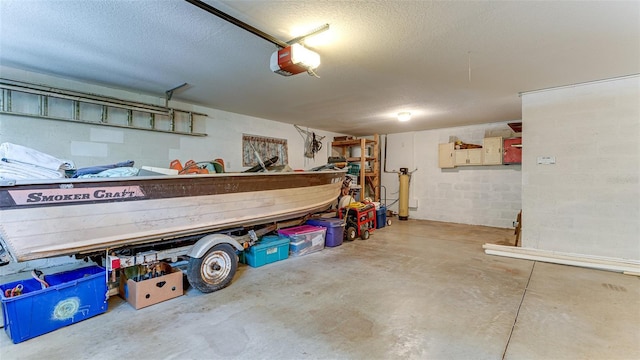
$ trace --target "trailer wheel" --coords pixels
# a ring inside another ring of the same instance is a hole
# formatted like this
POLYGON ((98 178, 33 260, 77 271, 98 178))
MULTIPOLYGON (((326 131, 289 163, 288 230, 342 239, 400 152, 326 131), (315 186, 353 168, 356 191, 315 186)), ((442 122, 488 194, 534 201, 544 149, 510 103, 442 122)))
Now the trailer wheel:
POLYGON ((357 229, 353 226, 348 226, 345 231, 346 231, 346 240, 349 241, 354 241, 357 236, 357 229))
POLYGON ((370 233, 368 229, 363 229, 365 230, 362 230, 361 234, 361 238, 362 240, 366 240, 369 239, 370 235, 370 233))
POLYGON ((204 293, 210 293, 221 289, 227 286, 231 281, 236 272, 238 260, 236 253, 232 246, 228 244, 217 244, 210 249, 200 258, 190 258, 187 269, 187 278, 190 284, 195 288, 204 293))

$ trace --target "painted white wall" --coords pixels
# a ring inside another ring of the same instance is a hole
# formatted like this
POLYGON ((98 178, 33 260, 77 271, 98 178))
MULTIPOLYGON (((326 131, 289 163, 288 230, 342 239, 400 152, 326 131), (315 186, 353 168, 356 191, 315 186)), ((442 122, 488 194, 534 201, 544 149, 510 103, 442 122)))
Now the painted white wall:
MULTIPOLYGON (((387 135, 387 171, 397 171, 402 167, 409 168, 409 172, 418 169, 412 174, 409 193, 410 218, 509 228, 513 226, 513 222, 521 208, 521 165, 473 166, 458 167, 451 169, 440 169, 438 165, 438 144, 452 141, 456 138, 466 143, 481 144, 484 137, 500 136, 509 138, 514 134, 505 122, 387 135)), ((397 174, 383 173, 381 181, 387 190, 387 203, 391 205, 398 197, 399 182, 397 174)), ((388 208, 398 211, 397 203, 388 208)), ((384 155, 384 136, 382 136, 382 149, 384 155)))
POLYGON ((628 77, 527 93, 522 96, 523 108, 523 220, 522 243, 524 247, 563 252, 637 260, 640 258, 640 76, 628 77), (553 156, 557 162, 552 165, 538 165, 537 158, 542 156, 553 156))
MULTIPOLYGON (((304 137, 290 124, 227 112, 195 105, 171 101, 169 105, 178 109, 208 114, 208 117, 200 117, 196 132, 208 133, 207 137, 198 137, 70 122, 0 114, 0 143, 9 142, 33 148, 59 158, 73 160, 77 167, 109 164, 126 160, 134 160, 136 168, 144 165, 168 168, 171 161, 178 158, 184 164, 187 160, 204 161, 219 158, 224 159, 227 172, 241 171, 247 168, 242 166, 242 134, 248 134, 287 139, 289 165, 295 169, 306 169, 325 164, 331 152, 330 142, 340 134, 312 129, 319 136, 324 136, 322 150, 312 159, 304 158, 304 137)), ((164 105, 164 98, 124 91, 5 67, 0 67, 0 76, 8 79, 46 85, 58 88, 114 97, 125 100, 143 102, 156 105, 164 105)), ((67 262, 70 258, 66 257, 24 264, 13 264, 0 268, 0 275, 35 267, 45 268, 67 262)))
MULTIPOLYGON (((72 159, 78 167, 106 164, 127 160, 135 160, 136 166, 168 167, 171 160, 178 159, 183 163, 190 159, 201 161, 223 158, 228 171, 241 171, 247 168, 242 166, 242 137, 243 133, 276 138, 287 139, 289 164, 293 169, 306 169, 325 164, 330 151, 330 143, 334 136, 341 134, 312 129, 318 136, 324 136, 322 149, 313 160, 304 157, 304 139, 292 125, 270 120, 232 113, 190 104, 171 101, 169 105, 179 109, 208 114, 208 117, 196 117, 196 132, 208 133, 207 137, 200 137, 77 123, 7 115, 0 115, 0 142, 10 142, 34 148, 62 159, 72 159)), ((2 67, 0 71, 1 76, 9 79, 47 85, 55 87, 159 105, 164 105, 164 98, 124 91, 2 67)))
MULTIPOLYGON (((407 168, 410 172, 414 170, 416 165, 414 158, 414 142, 415 132, 409 132, 407 133, 401 133, 385 135, 380 136, 380 140, 381 162, 380 167, 381 177, 380 182, 382 186, 380 194, 382 203, 386 203, 389 209, 398 212, 399 184, 399 175, 397 174, 401 168, 407 168), (386 143, 386 165, 385 162, 385 141, 386 143)), ((410 200, 414 200, 415 177, 412 177, 409 184, 410 191, 410 200)))

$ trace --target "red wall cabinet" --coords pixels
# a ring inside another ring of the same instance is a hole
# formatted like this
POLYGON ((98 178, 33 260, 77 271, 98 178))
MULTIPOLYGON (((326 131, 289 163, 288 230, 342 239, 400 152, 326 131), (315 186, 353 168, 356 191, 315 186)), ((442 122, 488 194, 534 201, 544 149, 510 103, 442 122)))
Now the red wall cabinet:
POLYGON ((510 138, 504 139, 504 145, 503 164, 520 164, 522 161, 522 138, 520 137, 518 138, 510 138))

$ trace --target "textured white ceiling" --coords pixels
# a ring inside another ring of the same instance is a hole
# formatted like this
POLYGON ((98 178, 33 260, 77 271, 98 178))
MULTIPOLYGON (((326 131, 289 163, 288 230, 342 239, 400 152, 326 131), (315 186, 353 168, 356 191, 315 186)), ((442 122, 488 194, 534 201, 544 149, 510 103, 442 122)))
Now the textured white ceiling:
POLYGON ((283 41, 293 39, 293 28, 311 29, 328 22, 331 29, 322 35, 328 42, 312 47, 323 57, 317 78, 302 74, 286 78, 269 71, 269 58, 276 46, 182 0, 56 0, 0 0, 0 65, 163 96, 165 91, 187 81, 190 87, 173 95, 175 99, 238 113, 355 135, 399 132, 521 119, 519 92, 640 73, 640 1, 386 1, 205 1, 211 5, 283 41), (401 110, 415 114, 409 123, 399 123, 393 116, 401 110))

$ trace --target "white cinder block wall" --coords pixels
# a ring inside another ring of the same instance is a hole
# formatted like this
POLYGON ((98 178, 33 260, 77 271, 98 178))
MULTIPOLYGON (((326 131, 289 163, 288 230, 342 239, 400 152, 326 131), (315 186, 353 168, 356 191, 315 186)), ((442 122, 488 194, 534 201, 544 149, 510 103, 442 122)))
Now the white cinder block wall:
MULTIPOLYGON (((411 177, 409 201, 410 207, 410 218, 508 228, 512 227, 517 215, 521 208, 521 165, 476 166, 458 167, 451 169, 439 169, 438 164, 438 144, 450 142, 454 137, 466 143, 481 144, 484 137, 499 136, 510 137, 514 134, 505 122, 397 134, 387 135, 387 171, 396 171, 402 167, 407 167, 411 171, 417 168, 411 177)), ((397 199, 399 185, 398 174, 387 174, 382 175, 382 183, 387 189, 389 205, 397 199)), ((390 207, 394 211, 398 210, 397 203, 390 207)), ((382 146, 383 150, 385 136, 382 136, 382 146)))
MULTIPOLYGON (((184 163, 188 160, 203 161, 219 158, 224 159, 227 171, 241 171, 247 168, 242 166, 242 133, 276 138, 287 139, 289 165, 295 169, 306 169, 325 164, 330 153, 330 143, 334 137, 342 134, 309 129, 324 137, 322 150, 312 159, 304 158, 304 139, 292 125, 178 102, 171 102, 170 106, 180 109, 209 114, 207 118, 201 117, 195 131, 207 133, 207 137, 197 137, 95 125, 0 114, 0 142, 10 142, 33 148, 60 158, 73 160, 77 167, 82 167, 119 162, 126 160, 134 160, 136 166, 169 167, 170 161, 178 159, 184 163)), ((14 69, 2 66, 0 73, 3 78, 119 98, 124 100, 137 101, 164 106, 164 98, 148 96, 14 69)), ((35 267, 47 267, 69 262, 68 257, 21 264, 13 264, 0 268, 0 275, 35 267)))
MULTIPOLYGON (((169 105, 178 109, 208 114, 208 117, 196 117, 195 132, 208 133, 205 137, 189 136, 77 123, 7 115, 0 115, 0 142, 11 142, 34 148, 60 158, 73 160, 78 168, 134 159, 136 166, 169 167, 170 160, 179 159, 183 163, 190 159, 201 161, 223 158, 228 171, 241 171, 247 168, 242 166, 242 133, 276 138, 287 139, 289 164, 293 169, 306 169, 326 163, 327 157, 330 153, 330 142, 337 133, 308 129, 323 137, 323 150, 313 159, 304 158, 304 139, 292 125, 174 101, 169 105)), ((40 84, 66 89, 114 97, 122 99, 164 106, 164 98, 145 95, 3 67, 0 72, 3 78, 40 84)))
POLYGON ((523 108, 523 225, 522 240, 523 246, 538 249, 636 260, 640 260, 640 76, 616 79, 527 93, 522 96, 523 108), (552 165, 537 164, 537 157, 554 156, 556 163, 552 165))

